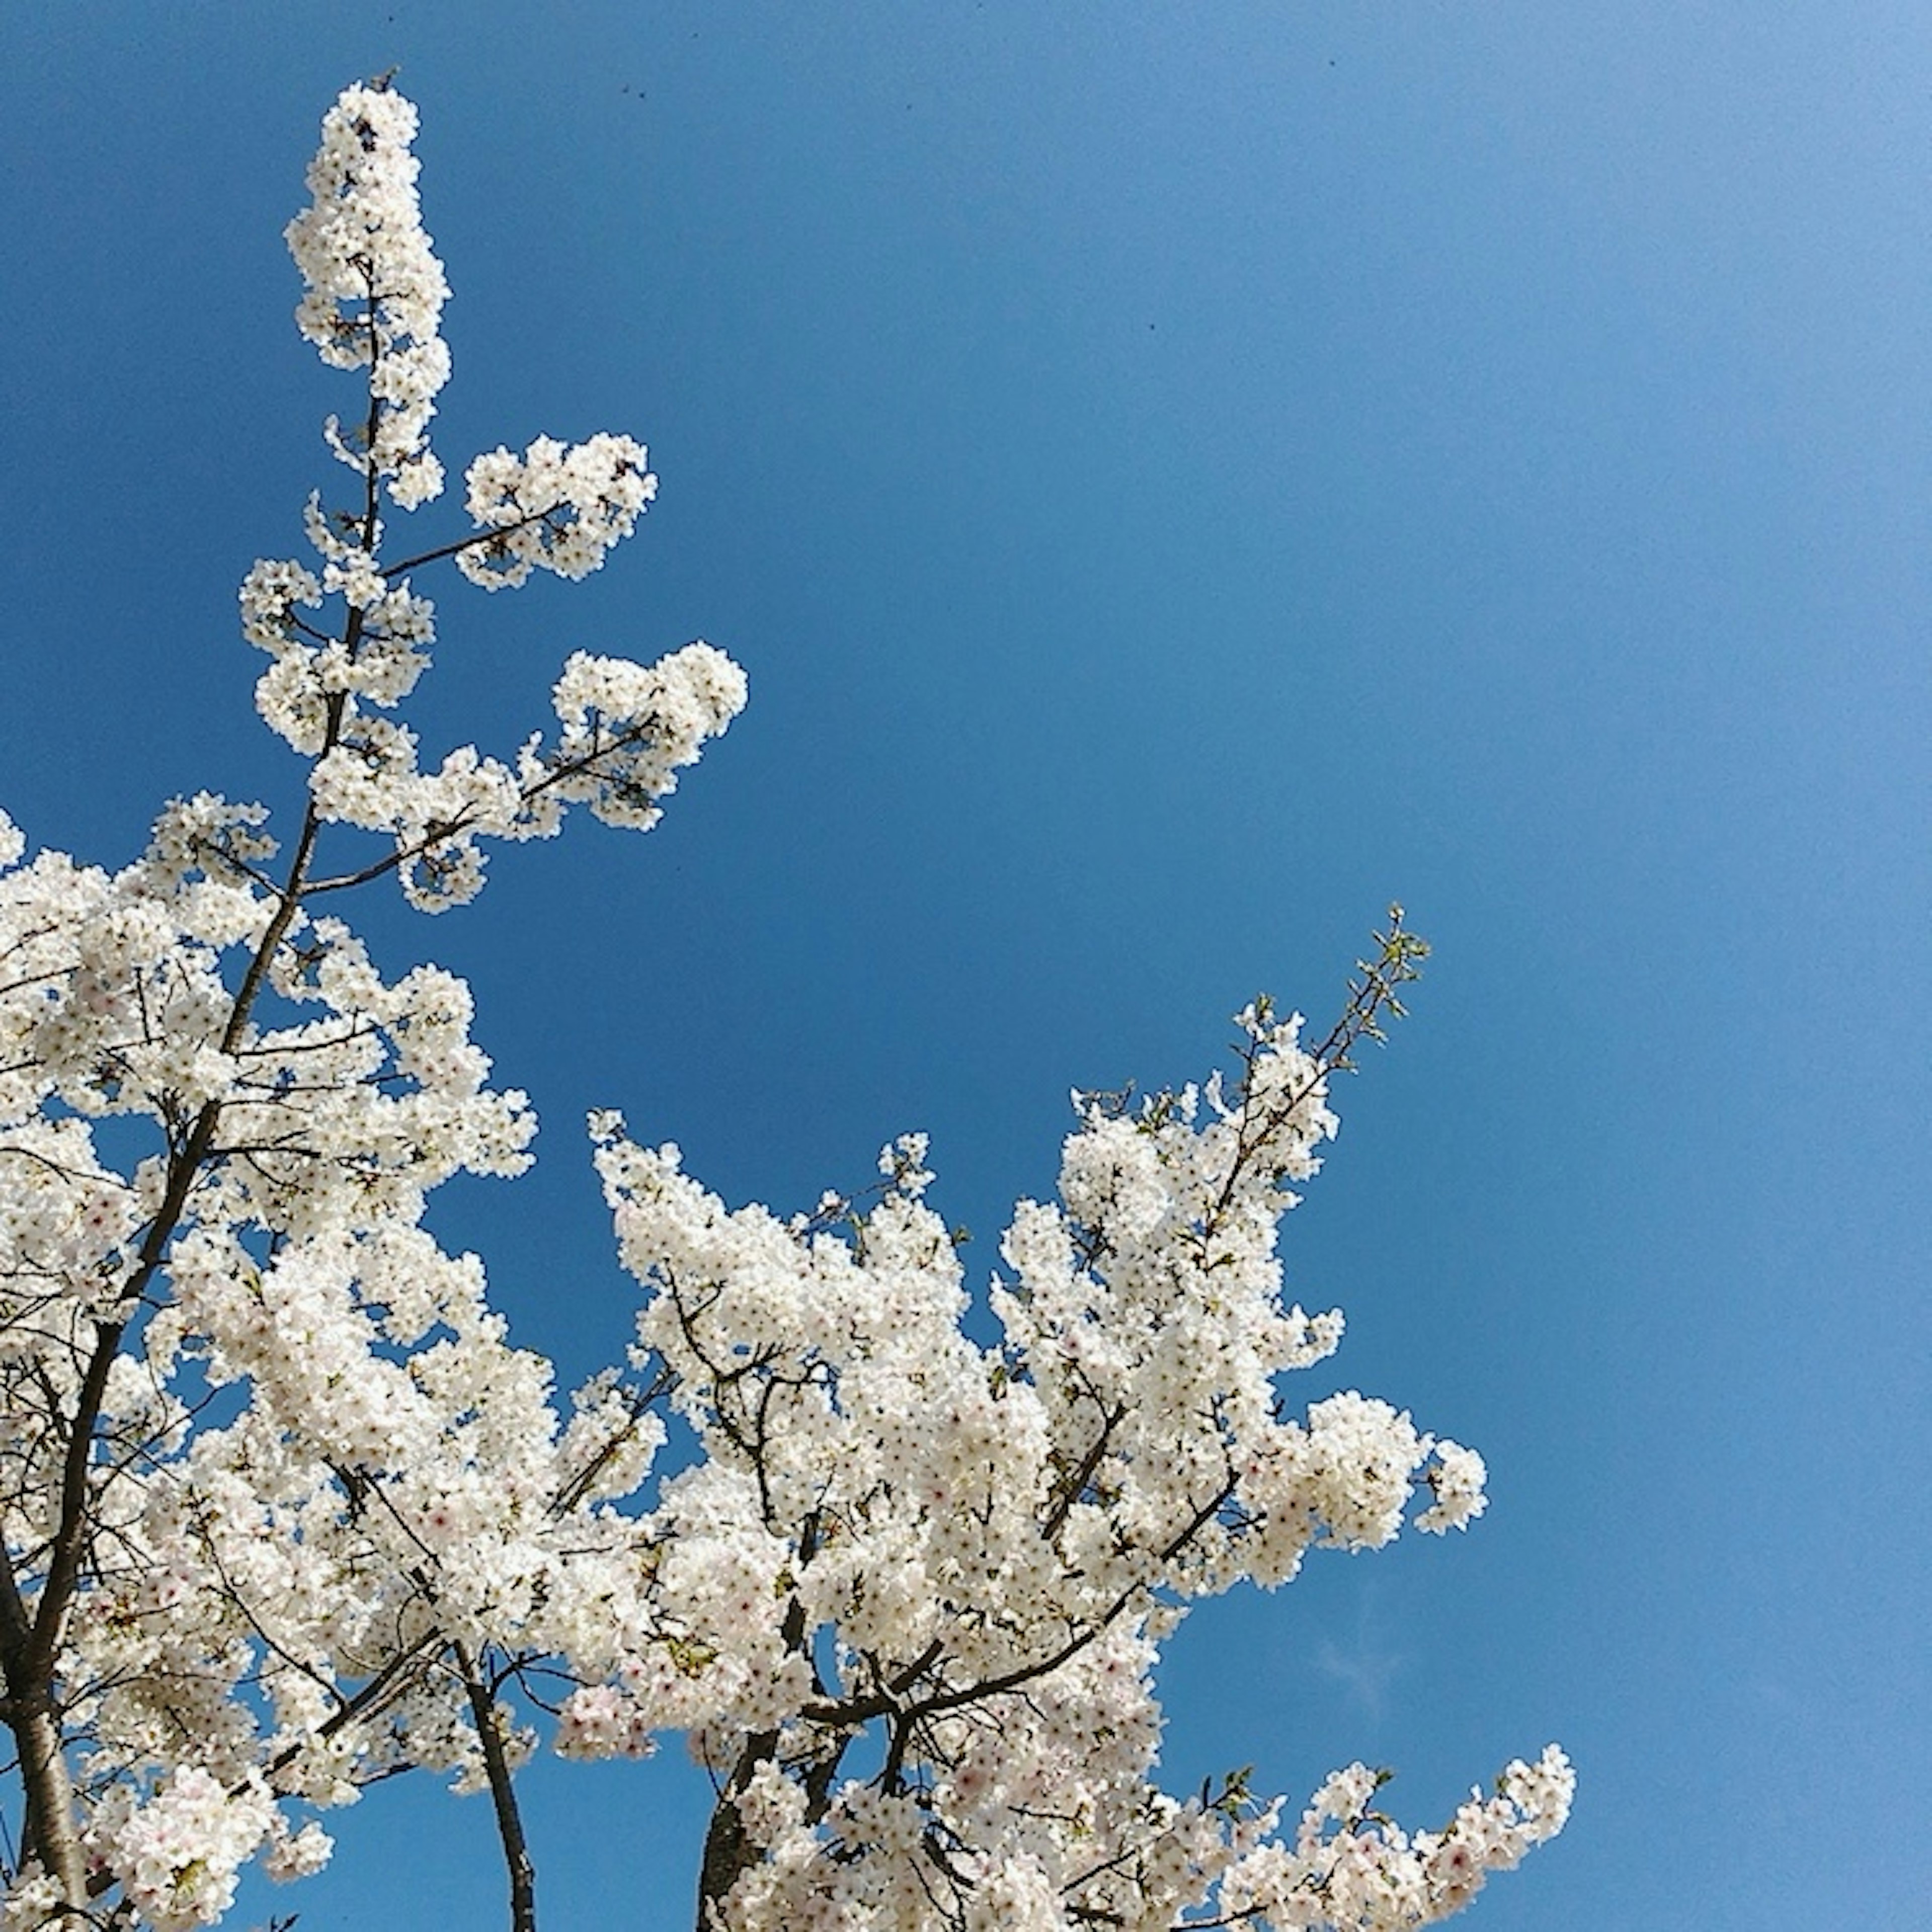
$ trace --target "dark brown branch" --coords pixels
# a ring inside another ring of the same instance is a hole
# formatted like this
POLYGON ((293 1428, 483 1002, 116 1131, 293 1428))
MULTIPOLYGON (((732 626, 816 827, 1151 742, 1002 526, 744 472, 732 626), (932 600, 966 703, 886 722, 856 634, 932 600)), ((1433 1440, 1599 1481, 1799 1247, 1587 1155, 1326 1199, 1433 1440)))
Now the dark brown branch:
POLYGON ((1064 1526, 1072 1508, 1103 1459, 1114 1430, 1126 1413, 1124 1403, 1108 1410, 1103 1408, 1101 1430, 1079 1464, 1067 1474, 1041 1528, 1043 1537, 1051 1543, 1064 1526))
MULTIPOLYGON (((374 880, 434 850, 437 846, 469 830, 474 820, 470 808, 465 807, 453 818, 431 824, 422 836, 357 871, 317 880, 305 886, 304 896, 311 897, 352 888, 374 880)), ((564 780, 592 771, 600 760, 632 748, 658 725, 655 714, 577 759, 556 766, 520 793, 520 802, 526 806, 564 780)))
POLYGON ((512 1773, 496 1708, 493 1688, 483 1678, 470 1652, 459 1642, 454 1648, 482 1749, 496 1826, 508 1876, 512 1932, 536 1932, 535 1873, 515 1794, 512 1773))
POLYGON ((718 1795, 707 1829, 701 1863, 696 1924, 697 1932, 711 1932, 711 1907, 722 1904, 740 1877, 757 1862, 760 1848, 748 1837, 738 1808, 737 1798, 748 1786, 758 1769, 772 1758, 776 1750, 779 1733, 770 1730, 749 1736, 726 1787, 718 1795))
POLYGON ((418 554, 382 569, 382 574, 386 581, 391 581, 425 565, 446 559, 497 539, 544 518, 551 512, 532 512, 512 524, 476 531, 467 536, 418 554))

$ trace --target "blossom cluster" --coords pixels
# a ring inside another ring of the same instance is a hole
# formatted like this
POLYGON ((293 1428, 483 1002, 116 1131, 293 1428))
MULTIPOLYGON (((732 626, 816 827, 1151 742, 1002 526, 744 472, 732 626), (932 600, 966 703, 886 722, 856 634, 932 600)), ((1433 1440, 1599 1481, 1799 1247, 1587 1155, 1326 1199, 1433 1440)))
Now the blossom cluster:
POLYGON ((482 456, 470 470, 470 534, 392 563, 377 506, 425 502, 440 484, 426 428, 448 362, 436 330, 446 286, 419 220, 410 105, 383 85, 349 89, 331 112, 290 242, 308 285, 300 326, 332 365, 365 372, 364 429, 328 434, 364 484, 359 506, 307 512, 312 559, 259 561, 241 587, 242 632, 268 658, 258 708, 307 766, 296 830, 278 844, 265 808, 202 792, 166 806, 135 862, 112 873, 28 842, 0 813, 0 1624, 26 1826, 0 1911, 9 1932, 82 1916, 176 1932, 221 1918, 249 1862, 298 1878, 330 1856, 317 1815, 398 1771, 426 1768, 514 1814, 514 1775, 545 1731, 566 1756, 642 1756, 679 1732, 718 1782, 700 1889, 707 1932, 886 1925, 922 1932, 1233 1924, 1389 1932, 1441 1918, 1563 1822, 1572 1778, 1554 1746, 1433 1832, 1406 1832, 1371 1808, 1376 1780, 1358 1766, 1333 1775, 1291 1832, 1238 1781, 1185 1803, 1160 1790, 1156 1661, 1190 1604, 1240 1582, 1286 1582, 1312 1554, 1468 1526, 1484 1507, 1480 1456, 1354 1390, 1294 1407, 1285 1382, 1337 1349, 1342 1319, 1285 1298, 1279 1226, 1335 1129, 1328 1082, 1403 978, 1413 944, 1397 931, 1324 1042, 1261 1002, 1238 1016, 1239 1072, 1144 1101, 1079 1095, 1053 1200, 1020 1202, 1002 1243, 985 1342, 916 1133, 884 1150, 878 1187, 794 1216, 725 1204, 609 1112, 592 1118, 595 1159, 640 1306, 626 1356, 561 1401, 548 1361, 512 1343, 475 1256, 447 1251, 424 1224, 431 1192, 456 1174, 518 1175, 536 1127, 526 1096, 493 1084, 464 982, 434 964, 386 976, 338 908, 352 889, 392 873, 424 910, 461 903, 482 883, 482 842, 554 835, 569 805, 640 830, 746 699, 743 673, 701 640, 647 664, 577 651, 554 682, 555 730, 501 760, 464 746, 426 767, 403 710, 429 665, 436 616, 416 576, 444 559, 489 588, 595 568, 656 492, 642 445, 614 435, 482 456), (674 1419, 695 1450, 661 1468, 674 1419))
POLYGON ((502 1658, 609 1649, 610 1603, 635 1592, 636 1532, 612 1508, 647 1479, 664 1429, 626 1372, 612 1371, 560 1405, 548 1362, 511 1345, 474 1256, 446 1252, 421 1224, 431 1191, 459 1172, 512 1177, 526 1166, 536 1121, 524 1094, 492 1085, 465 983, 434 965, 386 977, 337 908, 347 889, 393 871, 413 902, 434 910, 474 892, 482 838, 549 836, 572 802, 616 824, 651 825, 678 775, 743 706, 743 674, 710 645, 688 644, 650 667, 577 652, 556 684, 556 733, 502 762, 463 747, 424 771, 402 708, 429 666, 436 614, 412 577, 441 556, 514 542, 572 574, 630 528, 653 488, 640 444, 611 436, 532 463, 521 488, 548 490, 528 531, 482 511, 482 529, 403 566, 387 562, 379 496, 407 510, 440 485, 426 430, 448 360, 437 330, 446 286, 419 218, 410 104, 379 85, 350 89, 330 112, 290 244, 308 288, 298 321, 329 364, 364 374, 364 428, 328 438, 364 482, 358 507, 307 508, 311 560, 258 562, 240 592, 243 634, 269 658, 256 695, 264 719, 308 764, 298 830, 279 844, 264 808, 202 792, 164 808, 140 857, 116 873, 39 849, 0 814, 0 1590, 28 1830, 7 1892, 6 1923, 38 1926, 118 1888, 119 1917, 166 1932, 220 1918, 250 1859, 286 1878, 316 1869, 330 1848, 312 1814, 412 1765, 478 1790, 526 1756, 535 1736, 500 1690, 502 1658), (58 1714, 51 1752, 32 1726, 34 1701, 58 1714))
POLYGON ((467 508, 473 520, 493 533, 486 540, 460 553, 458 567, 472 581, 491 590, 521 584, 537 567, 578 579, 601 567, 609 548, 632 532, 638 518, 657 494, 658 478, 649 469, 646 447, 628 437, 604 434, 572 448, 546 436, 533 442, 520 458, 502 448, 476 458, 467 472, 467 508))
MULTIPOLYGON (((522 1094, 491 1088, 463 982, 432 966, 385 980, 346 925, 298 910, 277 929, 276 898, 249 877, 268 854, 258 813, 204 795, 165 813, 143 857, 113 876, 43 851, 28 862, 11 821, 0 824, 0 953, 12 968, 0 1004, 0 1498, 10 1574, 30 1614, 46 1600, 70 1503, 64 1444, 83 1420, 98 1449, 86 1520, 97 1556, 73 1580, 61 1626, 59 1700, 93 1804, 80 1830, 86 1858, 159 1932, 220 1917, 242 1864, 266 1850, 273 1871, 296 1876, 326 1856, 326 1840, 287 1810, 348 1802, 370 1779, 418 1764, 480 1787, 487 1768, 452 1646, 546 1653, 608 1646, 607 1603, 636 1569, 635 1532, 608 1510, 647 1478, 664 1427, 621 1375, 597 1378, 560 1414, 547 1362, 510 1344, 474 1257, 446 1254, 420 1223, 430 1190, 458 1172, 513 1175, 526 1164, 533 1120, 522 1094), (154 1150, 127 1168, 112 1157, 143 1126, 154 1150), (242 1398, 219 1425, 206 1412, 224 1389, 242 1398), (253 1006, 244 998, 253 960, 265 964, 253 1006)), ((22 1912, 51 1880, 29 1867, 20 1875, 22 1912)), ((512 1757, 531 1742, 505 1720, 512 1757)))
POLYGON ((422 226, 416 184, 419 165, 409 148, 418 124, 414 105, 385 86, 350 87, 324 117, 321 146, 308 172, 311 203, 288 225, 286 238, 308 290, 296 313, 298 328, 332 367, 369 369, 368 414, 361 428, 350 430, 332 416, 326 428, 331 448, 350 467, 381 482, 398 506, 409 508, 434 498, 443 486, 441 466, 427 446, 427 425, 450 370, 449 352, 438 331, 448 286, 422 226))
MULTIPOLYGON (((368 405, 358 431, 329 423, 331 446, 368 484, 361 505, 332 512, 312 497, 304 522, 316 562, 267 559, 255 564, 241 587, 242 632, 271 661, 257 683, 256 705, 270 728, 314 764, 310 790, 315 818, 386 834, 393 852, 376 869, 392 871, 413 905, 435 912, 468 902, 484 883, 485 840, 550 836, 573 801, 610 823, 647 828, 682 768, 743 706, 743 676, 722 652, 697 642, 648 667, 582 652, 573 655, 553 695, 562 733, 554 745, 534 736, 508 761, 462 747, 425 767, 416 732, 393 715, 428 669, 436 633, 434 604, 413 586, 410 565, 386 562, 376 490, 406 509, 438 494, 442 472, 426 440, 434 398, 448 375, 448 356, 436 329, 448 288, 422 225, 416 187, 415 109, 385 84, 349 88, 325 118, 321 148, 308 173, 311 202, 289 226, 288 242, 309 290, 297 316, 302 331, 332 365, 368 370, 368 405)), ((476 530, 424 556, 448 556, 470 580, 494 590, 523 583, 536 568, 577 578, 598 567, 657 494, 645 446, 628 436, 601 433, 574 446, 540 437, 520 456, 500 447, 469 466, 466 502, 476 530)))
POLYGON ((864 1210, 836 1196, 809 1218, 726 1207, 684 1172, 677 1149, 637 1146, 608 1114, 592 1122, 623 1259, 646 1290, 639 1345, 665 1368, 702 1456, 664 1484, 646 1528, 656 1560, 624 1649, 572 1661, 604 1677, 566 1712, 574 1748, 682 1728, 725 1786, 730 1852, 712 1905, 728 1932, 860 1922, 922 1928, 994 1924, 1047 1932, 1096 1922, 1165 1928, 1200 1910, 1259 1924, 1395 1929, 1440 1918, 1562 1822, 1570 1786, 1561 1754, 1506 1772, 1498 1799, 1413 1838, 1328 1790, 1292 1840, 1274 1832, 1276 1810, 1176 1802, 1152 1782, 1160 1722, 1150 1678, 1157 1648, 1193 1600, 1240 1581, 1285 1582, 1313 1547, 1379 1547, 1399 1533, 1418 1489, 1433 1497, 1412 1520, 1424 1531, 1463 1526, 1481 1510, 1481 1459, 1382 1402, 1346 1392, 1289 1414, 1280 1380, 1334 1351, 1341 1318, 1282 1302, 1277 1227, 1333 1129, 1324 1060, 1302 1046, 1298 1018, 1244 1013, 1242 1077, 1125 1106, 1089 1096, 1064 1148, 1058 1202, 1021 1204, 1002 1248, 1011 1275, 992 1294, 1002 1339, 982 1347, 962 1325, 968 1300, 952 1239, 931 1208, 921 1136, 886 1149, 880 1197, 864 1210), (840 1776, 863 1738, 884 1771, 840 1776))
POLYGON ((1474 1791, 1443 1832, 1408 1833, 1370 1808, 1384 1778, 1358 1762, 1331 1775, 1304 1811, 1293 1840, 1270 1835, 1236 1859, 1222 1878, 1219 1905, 1232 1919, 1282 1928, 1336 1927, 1376 1932, 1432 1923, 1466 1906, 1492 1871, 1514 1868, 1527 1851, 1562 1830, 1574 1796, 1574 1774, 1564 1754, 1553 1744, 1533 1765, 1513 1760, 1498 1778, 1492 1796, 1474 1791))

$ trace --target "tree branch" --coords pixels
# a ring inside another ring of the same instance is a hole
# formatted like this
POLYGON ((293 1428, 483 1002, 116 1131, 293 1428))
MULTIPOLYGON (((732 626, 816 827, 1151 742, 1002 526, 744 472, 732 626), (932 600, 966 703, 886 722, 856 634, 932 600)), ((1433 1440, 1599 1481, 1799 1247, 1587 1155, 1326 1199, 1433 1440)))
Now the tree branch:
POLYGON ((498 1833, 509 1877, 511 1932, 536 1932, 535 1873, 514 1791, 513 1776, 495 1706, 494 1690, 478 1672, 476 1660, 466 1646, 458 1642, 454 1648, 482 1746, 498 1833))

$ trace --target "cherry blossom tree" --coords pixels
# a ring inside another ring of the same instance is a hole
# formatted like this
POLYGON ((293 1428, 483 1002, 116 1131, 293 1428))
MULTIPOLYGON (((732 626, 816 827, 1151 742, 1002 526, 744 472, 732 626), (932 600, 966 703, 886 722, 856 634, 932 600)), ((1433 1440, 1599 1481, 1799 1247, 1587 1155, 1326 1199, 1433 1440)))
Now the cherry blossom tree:
POLYGON ((710 1929, 1399 1928, 1439 1919, 1564 1822, 1573 1779, 1559 1750, 1512 1765, 1438 1830, 1406 1832, 1377 1808, 1380 1775, 1351 1765, 1293 1815, 1234 1778, 1183 1801, 1158 1787, 1154 1663, 1190 1602, 1241 1582, 1284 1583, 1315 1547, 1380 1547, 1402 1528, 1461 1528, 1484 1508, 1480 1457, 1354 1392, 1293 1411, 1282 1380, 1336 1348, 1342 1318, 1283 1304, 1276 1228, 1332 1130, 1331 1078, 1393 1014, 1425 950, 1395 911, 1324 1035, 1260 1000, 1238 1016, 1236 1064, 1177 1093, 1078 1096, 1054 1201, 1019 1204, 990 1292, 998 1341, 969 1339, 967 1286, 915 1134, 887 1147, 876 1186, 791 1216, 725 1204, 610 1112, 592 1117, 595 1157, 640 1308, 627 1358, 560 1402, 545 1360, 511 1344, 474 1256, 446 1253, 422 1226, 426 1196, 454 1174, 518 1174, 535 1127, 525 1095, 491 1087, 464 982, 432 966, 386 978, 338 909, 387 877, 424 913, 476 896, 489 842, 552 837, 572 806, 640 830, 746 697, 739 668, 704 642, 646 665, 577 654, 556 682, 554 727, 500 759, 465 746, 430 765, 399 712, 428 665, 436 614, 417 584, 441 563, 488 590, 596 569, 655 496, 644 446, 618 434, 484 454, 468 467, 464 533, 410 550, 388 528, 443 490, 428 430, 450 362, 437 327, 447 286, 418 215, 411 104, 381 82, 348 89, 329 112, 290 244, 307 288, 297 322, 327 364, 361 378, 356 410, 324 432, 351 484, 307 509, 308 559, 258 562, 240 592, 262 719, 306 764, 300 812, 278 842, 264 808, 204 793, 166 805, 140 860, 112 875, 0 827, 0 1654, 15 1768, 4 1926, 182 1929, 221 1920, 249 1864, 295 1879, 329 1858, 321 1815, 398 1770, 428 1769, 494 1805, 517 1932, 536 1922, 515 1772, 541 1742, 568 1756, 640 1756, 682 1732, 718 1794, 703 1852, 696 1922, 710 1929), (674 1414, 697 1448, 659 1461, 674 1414))

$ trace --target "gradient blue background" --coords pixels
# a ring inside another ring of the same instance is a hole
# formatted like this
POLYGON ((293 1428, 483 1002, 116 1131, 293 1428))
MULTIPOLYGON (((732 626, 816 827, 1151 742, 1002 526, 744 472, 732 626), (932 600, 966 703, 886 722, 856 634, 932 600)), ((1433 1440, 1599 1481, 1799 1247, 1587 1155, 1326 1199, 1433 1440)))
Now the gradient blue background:
MULTIPOLYGON (((437 1225, 486 1257, 516 1334, 579 1374, 623 1345, 634 1298, 614 1264, 579 1129, 591 1105, 616 1104, 730 1198, 806 1204, 914 1126, 977 1279, 1013 1196, 1050 1187, 1068 1088, 1204 1073, 1267 986, 1324 1020, 1391 896, 1438 950, 1412 1018, 1340 1096, 1344 1132, 1288 1228, 1292 1288, 1350 1331, 1307 1388, 1359 1386, 1474 1444, 1492 1470, 1490 1515, 1466 1538, 1311 1563, 1303 1581, 1203 1610, 1174 1648, 1168 1774, 1252 1762, 1297 1799, 1330 1766, 1360 1756, 1400 1767, 1393 1801, 1417 1823, 1509 1756, 1559 1738, 1582 1778, 1570 1830, 1481 1900, 1489 1932, 1906 1932, 1929 1922, 1925 1200, 1930 14, 1915 4, 411 4, 10 7, 0 21, 0 800, 35 840, 118 863, 158 801, 211 785, 287 811, 296 768, 251 709, 233 586, 256 556, 299 549, 298 509, 335 484, 316 434, 353 392, 297 340, 280 240, 322 111, 346 82, 397 64, 419 106, 456 374, 436 424, 452 470, 497 442, 609 428, 646 438, 664 483, 640 536, 597 578, 491 598, 446 580, 428 742, 509 748, 571 648, 652 654, 703 634, 746 665, 753 700, 645 841, 574 825, 561 845, 501 852, 478 905, 433 926, 372 898, 360 914, 392 967, 434 956, 472 976, 500 1078, 529 1088, 545 1116, 537 1173, 516 1187, 452 1189, 437 1225)), ((704 1792, 676 1748, 641 1768, 538 1767, 528 1786, 546 1924, 688 1924, 704 1792)), ((300 1909, 305 1931, 499 1923, 502 1889, 487 1811, 395 1785, 332 1824, 340 1862, 327 1880, 253 1909, 300 1909)), ((456 527, 454 506, 416 520, 426 542, 456 527)))

